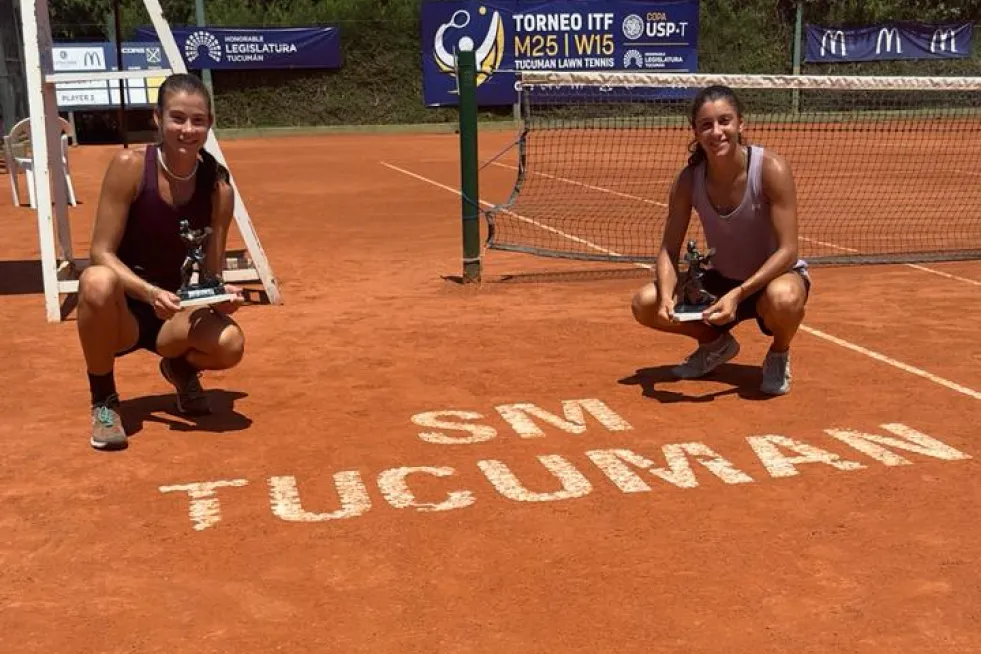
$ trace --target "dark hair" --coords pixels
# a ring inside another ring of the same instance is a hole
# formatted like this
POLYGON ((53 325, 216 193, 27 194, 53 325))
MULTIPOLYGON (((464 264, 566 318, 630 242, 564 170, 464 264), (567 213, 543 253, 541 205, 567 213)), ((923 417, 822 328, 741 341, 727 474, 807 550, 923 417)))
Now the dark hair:
MULTIPOLYGON (((208 109, 209 115, 213 115, 212 101, 210 93, 204 83, 197 77, 191 74, 183 73, 176 73, 167 77, 158 89, 157 110, 162 118, 167 99, 171 94, 181 92, 199 95, 205 99, 208 109)), ((207 188, 213 188, 220 181, 229 182, 230 176, 226 167, 219 163, 212 154, 202 147, 199 152, 203 164, 200 168, 196 184, 200 187, 207 188)))
MULTIPOLYGON (((692 103, 690 111, 690 125, 694 129, 696 116, 699 110, 705 103, 720 100, 725 100, 735 109, 738 117, 742 119, 743 111, 742 103, 730 87, 722 85, 713 85, 701 89, 696 95, 692 103)), ((705 151, 695 138, 689 146, 690 156, 687 165, 693 167, 706 160, 705 151)))

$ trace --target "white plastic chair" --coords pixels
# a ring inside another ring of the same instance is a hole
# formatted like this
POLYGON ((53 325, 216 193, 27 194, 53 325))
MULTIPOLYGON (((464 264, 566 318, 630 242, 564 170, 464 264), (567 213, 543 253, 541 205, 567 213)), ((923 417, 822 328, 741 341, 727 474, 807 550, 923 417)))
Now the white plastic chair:
MULTIPOLYGON (((24 172, 31 208, 36 208, 36 194, 31 137, 30 119, 24 119, 16 124, 3 139, 5 164, 9 174, 14 204, 20 207, 20 197, 18 185, 18 174, 24 172)), ((78 206, 74 190, 68 162, 68 141, 70 136, 74 141, 74 133, 69 122, 59 117, 61 128, 61 170, 66 183, 67 201, 72 206, 78 206)))

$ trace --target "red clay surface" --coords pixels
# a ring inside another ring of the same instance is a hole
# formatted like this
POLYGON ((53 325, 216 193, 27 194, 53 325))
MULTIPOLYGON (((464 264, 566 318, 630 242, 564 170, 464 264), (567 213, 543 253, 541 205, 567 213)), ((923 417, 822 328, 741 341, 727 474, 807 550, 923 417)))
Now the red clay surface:
MULTIPOLYGON (((766 342, 749 322, 737 329, 743 354, 705 381, 673 382, 665 371, 691 349, 686 342, 654 334, 633 323, 628 303, 643 276, 569 277, 538 283, 499 283, 502 274, 598 267, 486 252, 484 285, 464 287, 443 278, 461 274, 459 196, 386 166, 381 161, 456 189, 454 135, 344 136, 225 142, 223 146, 283 292, 283 306, 246 306, 237 316, 247 335, 247 355, 238 369, 203 378, 219 411, 196 425, 173 415, 171 395, 151 356, 140 352, 119 361, 116 378, 134 436, 124 453, 99 453, 88 447, 88 390, 74 323, 45 324, 34 212, 12 206, 7 185, 0 185, 0 365, 3 475, 0 518, 0 643, 16 652, 972 652, 981 649, 978 438, 981 356, 972 309, 981 299, 981 267, 975 262, 931 265, 955 279, 904 266, 816 269, 806 326, 793 347, 794 389, 787 397, 763 400, 755 391, 766 342), (615 478, 637 492, 626 492, 590 458, 599 450, 629 450, 663 468, 672 444, 702 443, 740 472, 725 482, 690 455, 695 486, 682 468, 615 478), (597 399, 622 420, 614 431, 586 413, 585 429, 575 434, 533 416, 541 436, 521 437, 497 408, 526 402, 563 417, 563 401, 597 399), (887 465, 824 431, 846 429, 892 437, 885 424, 900 424, 938 440, 932 455, 888 447, 911 465, 887 465), (789 469, 748 438, 779 435, 841 457, 789 469), (418 425, 413 415, 448 410, 472 412, 447 421, 487 425, 471 443, 431 442, 475 436, 471 432, 418 425), (217 491, 218 511, 193 521, 189 493, 174 486, 230 481, 217 491), (502 466, 541 501, 518 501, 502 466), (395 487, 403 473, 411 495, 395 487)), ((80 206, 70 210, 76 251, 85 254, 101 176, 114 148, 81 147, 70 154, 80 206)), ((481 192, 490 202, 504 199, 508 176, 487 174, 481 192)), ((480 143, 487 158, 502 148, 510 134, 487 133, 480 143)))

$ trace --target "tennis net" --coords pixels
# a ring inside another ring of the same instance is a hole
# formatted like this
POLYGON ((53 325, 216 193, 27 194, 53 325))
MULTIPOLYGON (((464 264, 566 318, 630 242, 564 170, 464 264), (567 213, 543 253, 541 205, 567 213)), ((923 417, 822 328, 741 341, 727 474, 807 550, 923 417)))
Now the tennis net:
MULTIPOLYGON (((981 258, 981 78, 799 76, 555 72, 525 72, 520 79, 521 126, 514 188, 508 200, 488 211, 488 247, 554 257, 625 262, 654 262, 660 244, 671 183, 688 159, 692 132, 687 119, 691 100, 699 88, 719 83, 733 88, 744 105, 744 139, 782 154, 793 169, 797 189, 800 255, 815 264, 911 262, 981 258)), ((693 216, 688 238, 704 243, 697 216, 693 216)))

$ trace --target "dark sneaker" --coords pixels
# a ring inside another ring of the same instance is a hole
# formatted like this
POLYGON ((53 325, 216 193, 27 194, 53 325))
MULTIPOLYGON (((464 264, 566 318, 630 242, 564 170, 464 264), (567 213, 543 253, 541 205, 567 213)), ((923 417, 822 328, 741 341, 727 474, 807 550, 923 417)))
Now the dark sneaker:
POLYGON ((693 353, 689 355, 683 363, 674 367, 672 371, 677 378, 684 379, 694 379, 702 377, 708 374, 716 368, 734 358, 740 352, 740 346, 734 337, 727 332, 722 334, 713 342, 700 345, 693 353))
POLYGON ((173 359, 163 358, 160 363, 160 371, 164 378, 175 387, 177 395, 177 408, 179 413, 189 416, 201 416, 211 414, 211 409, 199 380, 199 372, 195 371, 183 375, 174 370, 173 359))
POLYGON ((125 449, 128 445, 127 436, 124 430, 119 412, 119 400, 117 394, 112 394, 104 402, 94 405, 91 410, 92 422, 92 432, 90 443, 92 447, 101 450, 116 450, 125 449))

